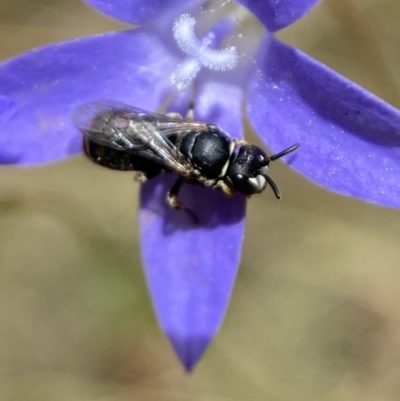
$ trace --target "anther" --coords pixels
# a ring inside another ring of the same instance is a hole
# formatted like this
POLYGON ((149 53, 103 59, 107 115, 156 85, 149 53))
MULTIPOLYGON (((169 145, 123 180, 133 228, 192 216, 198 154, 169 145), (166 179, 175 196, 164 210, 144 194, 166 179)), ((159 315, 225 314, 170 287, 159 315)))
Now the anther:
POLYGON ((188 14, 183 14, 175 20, 173 27, 173 34, 176 41, 181 50, 189 56, 183 63, 178 66, 171 76, 171 84, 180 90, 187 88, 195 78, 202 66, 212 70, 220 71, 231 70, 238 64, 238 54, 234 46, 219 50, 211 49, 209 45, 214 37, 212 31, 201 41, 197 38, 194 32, 194 27, 197 21, 188 14))

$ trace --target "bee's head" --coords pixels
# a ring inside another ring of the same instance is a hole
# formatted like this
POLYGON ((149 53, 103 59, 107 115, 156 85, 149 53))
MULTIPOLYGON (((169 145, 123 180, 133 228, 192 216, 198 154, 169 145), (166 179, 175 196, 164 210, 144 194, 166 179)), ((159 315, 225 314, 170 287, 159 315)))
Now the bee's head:
POLYGON ((249 196, 263 191, 266 187, 267 183, 270 185, 275 195, 279 200, 280 196, 280 192, 279 189, 273 180, 268 176, 268 169, 269 163, 295 150, 300 146, 296 144, 270 157, 268 157, 264 151, 257 146, 249 145, 241 146, 237 154, 230 164, 227 173, 227 177, 231 182, 234 190, 249 196))

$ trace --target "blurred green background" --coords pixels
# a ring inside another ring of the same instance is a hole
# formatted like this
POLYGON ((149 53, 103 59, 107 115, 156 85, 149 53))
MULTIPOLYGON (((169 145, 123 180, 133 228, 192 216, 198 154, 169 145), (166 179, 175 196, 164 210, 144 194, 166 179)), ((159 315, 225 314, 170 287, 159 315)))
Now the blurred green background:
MULTIPOLYGON (((310 183, 282 164, 274 165, 274 176, 284 195, 280 203, 268 192, 249 201, 247 232, 240 271, 227 317, 219 334, 191 376, 185 374, 156 323, 147 293, 139 255, 137 213, 138 184, 133 183, 132 175, 102 169, 81 156, 62 163, 33 169, 0 168, 0 400, 69 400, 144 400, 224 401, 229 400, 295 401, 306 400, 400 400, 400 214, 396 211, 377 207, 330 193, 310 183)), ((300 48, 400 108, 400 2, 396 0, 325 0, 301 21, 279 33, 281 39, 300 48)), ((0 59, 5 59, 36 46, 89 34, 128 27, 99 14, 78 0, 0 0, 0 59)))

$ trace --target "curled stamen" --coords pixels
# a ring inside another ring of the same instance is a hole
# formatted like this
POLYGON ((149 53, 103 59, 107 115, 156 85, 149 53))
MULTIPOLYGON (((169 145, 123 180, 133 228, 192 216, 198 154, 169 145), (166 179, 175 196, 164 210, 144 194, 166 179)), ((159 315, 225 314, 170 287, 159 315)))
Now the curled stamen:
POLYGON ((199 44, 198 40, 194 32, 194 27, 196 23, 195 19, 188 14, 183 14, 174 21, 173 28, 173 34, 176 41, 178 45, 184 53, 190 55, 195 56, 201 44, 199 44))
POLYGON ((238 61, 238 56, 236 52, 236 47, 231 47, 226 49, 218 50, 214 50, 207 47, 202 47, 199 51, 198 58, 202 65, 210 69, 220 71, 228 70, 232 69, 237 65, 238 61))
POLYGON ((170 78, 171 84, 179 90, 183 90, 189 87, 189 86, 194 79, 201 68, 201 64, 196 59, 190 58, 178 65, 178 66, 172 74, 170 78))
POLYGON ((186 53, 190 57, 177 67, 171 77, 171 83, 180 90, 187 88, 196 76, 202 66, 217 71, 223 71, 232 69, 238 64, 238 55, 235 47, 233 46, 224 49, 218 50, 211 49, 209 46, 213 41, 215 35, 212 31, 201 41, 197 38, 194 32, 194 27, 197 21, 188 14, 183 14, 175 20, 173 27, 173 33, 174 37, 182 51, 186 53))

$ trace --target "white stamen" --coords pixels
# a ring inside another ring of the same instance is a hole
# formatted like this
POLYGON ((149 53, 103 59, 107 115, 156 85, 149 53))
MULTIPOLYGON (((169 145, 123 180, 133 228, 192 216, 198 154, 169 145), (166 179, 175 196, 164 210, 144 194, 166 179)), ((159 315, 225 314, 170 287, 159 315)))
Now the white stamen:
POLYGON ((214 50, 207 47, 202 47, 199 51, 198 58, 202 65, 210 69, 220 71, 229 70, 234 68, 237 64, 238 60, 238 56, 235 47, 231 47, 226 49, 220 50, 214 50))
POLYGON ((174 86, 179 90, 183 90, 187 88, 191 83, 194 79, 201 68, 201 65, 198 60, 191 58, 186 60, 182 63, 178 65, 178 66, 172 74, 170 78, 170 83, 174 86))
POLYGON ((196 23, 195 19, 188 14, 183 14, 175 20, 173 27, 173 33, 174 37, 182 51, 190 57, 177 67, 171 77, 171 83, 180 90, 187 88, 196 76, 202 66, 213 70, 222 71, 233 69, 238 64, 238 55, 235 47, 231 47, 219 50, 213 50, 208 47, 216 35, 212 31, 201 41, 198 40, 194 32, 194 27, 196 23))
POLYGON ((194 27, 196 23, 195 19, 188 14, 183 14, 174 21, 173 28, 173 34, 176 41, 181 50, 185 53, 189 55, 195 56, 198 50, 199 46, 198 40, 194 32, 194 27))

